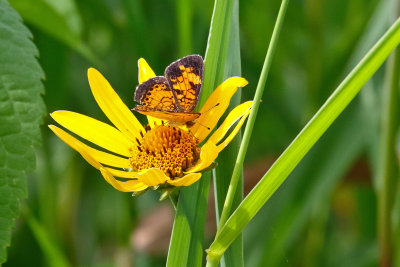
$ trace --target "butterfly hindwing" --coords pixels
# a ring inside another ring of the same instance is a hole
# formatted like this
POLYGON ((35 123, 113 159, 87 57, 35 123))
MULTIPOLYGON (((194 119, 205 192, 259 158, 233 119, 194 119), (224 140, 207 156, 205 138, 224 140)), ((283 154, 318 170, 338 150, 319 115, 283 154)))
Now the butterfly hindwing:
POLYGON ((176 99, 172 92, 172 91, 166 78, 162 76, 158 76, 151 78, 138 85, 135 91, 134 100, 143 106, 135 106, 136 111, 143 110, 164 111, 175 112, 177 111, 176 99))
POLYGON ((203 73, 204 66, 202 57, 199 55, 191 55, 180 59, 172 63, 166 68, 165 72, 165 76, 177 100, 177 108, 179 112, 192 112, 197 104, 199 97, 202 85, 203 73))

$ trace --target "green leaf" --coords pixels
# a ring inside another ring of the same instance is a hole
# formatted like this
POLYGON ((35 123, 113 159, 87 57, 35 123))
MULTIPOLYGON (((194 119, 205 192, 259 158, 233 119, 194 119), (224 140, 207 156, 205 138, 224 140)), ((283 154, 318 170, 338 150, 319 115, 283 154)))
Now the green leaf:
POLYGON ((205 58, 205 62, 204 77, 202 89, 202 95, 199 101, 198 107, 201 107, 205 102, 217 85, 221 83, 225 72, 225 64, 227 56, 227 52, 229 43, 229 37, 231 18, 232 16, 233 0, 215 0, 213 15, 212 17, 205 58))
POLYGON ((301 235, 302 231, 309 220, 310 214, 321 205, 325 206, 330 203, 332 192, 336 189, 339 182, 350 166, 363 150, 365 143, 367 128, 357 104, 336 120, 334 127, 330 128, 327 132, 297 167, 285 184, 285 188, 279 192, 279 200, 271 198, 269 205, 265 205, 261 211, 265 218, 258 218, 251 229, 252 233, 248 233, 246 240, 252 240, 256 238, 260 241, 252 243, 247 242, 246 247, 250 254, 246 257, 250 262, 245 262, 250 266, 279 266, 287 260, 287 252, 293 247, 294 243, 301 235), (268 229, 260 233, 259 228, 268 225, 268 229), (261 259, 256 257, 252 253, 260 253, 261 259), (274 207, 280 207, 274 212, 274 207), (280 238, 270 238, 275 236, 280 238))
POLYGON ((202 178, 198 182, 187 188, 181 190, 178 202, 170 244, 167 261, 167 266, 198 266, 194 264, 201 264, 203 255, 202 250, 203 252, 202 246, 207 205, 209 190, 210 177, 209 173, 205 173, 202 178), (200 215, 205 217, 196 217, 200 215), (199 251, 201 253, 194 253, 199 251), (200 208, 203 210, 198 210, 200 208))
POLYGON ((0 5, 0 119, 0 225, 1 232, 0 243, 0 262, 6 262, 6 247, 10 245, 11 230, 20 210, 20 201, 27 196, 26 174, 35 168, 35 156, 33 146, 40 144, 40 135, 39 126, 45 109, 40 95, 45 91, 41 81, 45 76, 37 61, 38 51, 31 40, 32 36, 26 27, 22 24, 20 16, 11 8, 7 1, 1 0, 0 5))
POLYGON ((400 20, 398 20, 386 33, 353 70, 338 87, 332 95, 279 158, 258 184, 239 206, 232 215, 218 235, 208 251, 209 258, 216 259, 220 257, 236 237, 283 182, 300 161, 337 117, 357 94, 368 80, 382 64, 389 54, 400 43, 400 20))
MULTIPOLYGON (((213 182, 214 186, 214 190, 217 222, 219 221, 230 182, 232 171, 233 170, 241 141, 241 134, 239 133, 226 149, 224 149, 220 154, 218 160, 218 167, 215 169, 213 182)), ((238 0, 234 1, 228 48, 228 56, 225 65, 225 73, 223 79, 234 76, 241 76, 240 42, 239 29, 239 4, 238 0)), ((225 253, 220 263, 221 267, 226 266, 243 266, 243 240, 241 234, 225 253)), ((241 173, 236 192, 233 199, 233 208, 236 208, 243 199, 243 176, 241 173)), ((226 114, 235 107, 241 103, 241 91, 240 87, 231 100, 230 105, 227 110, 226 114)))
MULTIPOLYGON (((374 104, 366 106, 367 101, 359 101, 350 105, 317 143, 309 153, 296 168, 285 183, 284 187, 271 199, 269 205, 264 206, 255 220, 247 227, 245 248, 248 252, 245 258, 246 265, 253 266, 276 266, 283 265, 287 259, 287 251, 292 251, 299 243, 305 243, 302 238, 303 228, 309 227, 310 215, 314 210, 327 205, 336 189, 338 184, 350 167, 364 151, 374 145, 367 144, 368 140, 376 142, 378 139, 372 129, 376 128, 376 119, 379 109, 374 104), (259 228, 268 225, 267 230, 260 233, 259 228), (279 238, 270 238, 273 236, 279 236, 279 238)), ((394 1, 381 1, 369 21, 364 33, 353 50, 353 54, 347 65, 354 66, 386 30, 390 19, 381 19, 394 8, 394 1)), ((379 99, 375 92, 379 92, 373 85, 379 86, 380 82, 369 80, 360 94, 360 98, 379 99)), ((351 70, 351 66, 343 66, 343 73, 351 70)), ((366 223, 372 222, 362 221, 366 223)))
MULTIPOLYGON (((180 196, 168 253, 167 266, 202 266, 202 262, 204 251, 203 247, 204 231, 210 182, 210 173, 205 173, 199 182, 189 188, 182 190, 180 196)), ((216 0, 210 28, 209 36, 205 58, 205 66, 202 93, 197 108, 201 107, 218 84, 222 79, 225 72, 225 63, 227 56, 231 18, 232 14, 233 0, 216 0)))
POLYGON ((399 179, 398 172, 399 168, 396 143, 399 126, 399 121, 398 117, 399 109, 398 105, 399 91, 400 52, 397 48, 391 56, 388 61, 386 72, 386 82, 383 93, 383 102, 381 114, 382 118, 382 123, 380 143, 379 165, 377 177, 378 209, 378 235, 380 247, 380 264, 383 266, 389 266, 393 265, 393 260, 394 250, 393 246, 395 238, 394 238, 392 218, 393 218, 393 205, 396 199, 397 188, 396 187, 399 183, 399 179))
POLYGON ((179 55, 182 57, 192 53, 191 51, 192 47, 192 40, 191 36, 192 30, 192 25, 193 9, 191 1, 183 0, 175 0, 175 4, 177 17, 178 37, 178 41, 179 55))
POLYGON ((60 0, 56 1, 42 0, 10 0, 10 4, 19 12, 25 21, 29 23, 58 40, 74 49, 85 57, 93 62, 97 62, 98 61, 87 46, 83 42, 81 38, 82 27, 80 17, 72 0, 60 0))

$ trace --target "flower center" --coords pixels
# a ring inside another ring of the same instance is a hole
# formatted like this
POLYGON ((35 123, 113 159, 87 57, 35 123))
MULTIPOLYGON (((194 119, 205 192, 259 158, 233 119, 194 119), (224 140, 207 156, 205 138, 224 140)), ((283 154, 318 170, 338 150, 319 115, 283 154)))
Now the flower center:
POLYGON ((198 148, 199 140, 190 133, 179 128, 162 125, 158 125, 151 129, 145 127, 147 133, 140 135, 142 136, 141 140, 137 139, 137 146, 131 149, 132 157, 130 158, 130 162, 134 169, 137 171, 153 168, 159 168, 168 176, 172 178, 177 177, 181 177, 186 169, 191 167, 198 160, 200 152, 200 148, 198 148))

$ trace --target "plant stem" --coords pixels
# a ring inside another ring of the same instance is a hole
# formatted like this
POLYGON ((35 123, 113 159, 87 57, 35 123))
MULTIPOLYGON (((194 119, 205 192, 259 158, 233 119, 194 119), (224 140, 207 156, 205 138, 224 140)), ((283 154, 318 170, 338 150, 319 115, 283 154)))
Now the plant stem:
POLYGON ((209 254, 207 256, 207 262, 206 267, 218 267, 219 265, 220 260, 222 256, 223 255, 215 255, 213 256, 209 254))
POLYGON ((378 238, 380 249, 380 266, 392 266, 393 256, 393 252, 392 223, 391 219, 396 190, 396 179, 398 167, 396 153, 396 137, 398 126, 398 100, 400 61, 400 56, 399 49, 396 49, 391 56, 387 69, 387 83, 384 89, 383 95, 382 116, 382 128, 380 144, 380 152, 378 174, 378 238))
POLYGON ((272 61, 273 56, 275 52, 279 34, 281 30, 289 0, 283 0, 281 4, 274 29, 272 35, 259 80, 254 98, 254 102, 245 130, 234 168, 231 180, 218 226, 217 234, 224 225, 229 217, 233 201, 239 180, 241 176, 244 160, 247 150, 257 114, 259 107, 272 61))

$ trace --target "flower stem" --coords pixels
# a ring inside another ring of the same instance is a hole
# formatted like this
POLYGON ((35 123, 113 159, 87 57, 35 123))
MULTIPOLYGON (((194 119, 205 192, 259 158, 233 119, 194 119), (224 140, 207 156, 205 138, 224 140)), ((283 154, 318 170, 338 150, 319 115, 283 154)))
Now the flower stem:
POLYGON ((212 255, 208 254, 207 257, 207 262, 206 267, 218 267, 219 265, 220 260, 222 256, 223 255, 212 255))
POLYGON ((243 164, 249 143, 258 110, 265 86, 272 60, 277 44, 279 34, 281 30, 289 0, 283 0, 281 4, 280 8, 267 52, 254 98, 254 102, 244 133, 242 141, 235 164, 231 180, 219 222, 217 234, 224 225, 229 217, 233 201, 236 191, 238 182, 242 172, 243 164))

